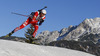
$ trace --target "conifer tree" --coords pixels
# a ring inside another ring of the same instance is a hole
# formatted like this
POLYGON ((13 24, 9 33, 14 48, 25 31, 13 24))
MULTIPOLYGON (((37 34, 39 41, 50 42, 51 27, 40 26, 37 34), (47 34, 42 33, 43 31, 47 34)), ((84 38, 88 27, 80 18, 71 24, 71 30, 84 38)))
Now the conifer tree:
POLYGON ((26 38, 32 37, 34 30, 34 28, 31 24, 29 28, 26 29, 28 30, 24 32, 26 32, 25 35, 26 38))

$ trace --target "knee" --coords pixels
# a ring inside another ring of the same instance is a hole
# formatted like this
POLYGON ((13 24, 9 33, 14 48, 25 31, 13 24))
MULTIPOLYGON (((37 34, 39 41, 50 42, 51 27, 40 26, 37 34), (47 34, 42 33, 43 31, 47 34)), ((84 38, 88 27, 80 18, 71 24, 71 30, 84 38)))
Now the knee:
POLYGON ((21 29, 25 27, 26 26, 22 25, 19 27, 21 29))
POLYGON ((36 32, 38 30, 39 26, 37 24, 35 27, 36 32))

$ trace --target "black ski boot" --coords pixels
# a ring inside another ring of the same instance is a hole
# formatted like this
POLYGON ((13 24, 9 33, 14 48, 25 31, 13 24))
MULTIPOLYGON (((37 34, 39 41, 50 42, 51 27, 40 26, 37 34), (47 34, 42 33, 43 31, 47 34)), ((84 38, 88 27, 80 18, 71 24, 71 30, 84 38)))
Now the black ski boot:
POLYGON ((5 37, 9 37, 14 33, 14 29, 13 31, 6 35, 5 37))

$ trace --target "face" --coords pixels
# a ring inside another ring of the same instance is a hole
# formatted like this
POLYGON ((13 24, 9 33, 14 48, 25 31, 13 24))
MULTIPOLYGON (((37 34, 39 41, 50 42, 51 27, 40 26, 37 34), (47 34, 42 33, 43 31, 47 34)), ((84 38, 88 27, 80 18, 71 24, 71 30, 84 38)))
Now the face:
POLYGON ((41 13, 42 14, 40 14, 42 18, 45 14, 41 13))

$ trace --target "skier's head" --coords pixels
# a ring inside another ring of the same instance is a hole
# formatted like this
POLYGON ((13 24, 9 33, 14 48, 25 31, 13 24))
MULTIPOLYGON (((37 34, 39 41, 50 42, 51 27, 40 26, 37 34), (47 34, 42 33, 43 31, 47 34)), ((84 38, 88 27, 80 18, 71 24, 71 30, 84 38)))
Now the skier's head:
POLYGON ((41 10, 41 14, 40 14, 43 18, 44 14, 45 16, 47 12, 46 11, 46 10, 42 9, 44 10, 41 10))
POLYGON ((41 14, 42 12, 45 16, 47 12, 45 11, 47 10, 42 9, 44 10, 41 10, 41 14))

